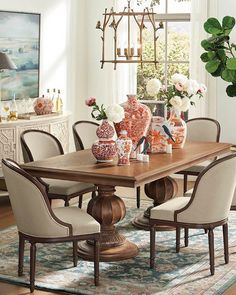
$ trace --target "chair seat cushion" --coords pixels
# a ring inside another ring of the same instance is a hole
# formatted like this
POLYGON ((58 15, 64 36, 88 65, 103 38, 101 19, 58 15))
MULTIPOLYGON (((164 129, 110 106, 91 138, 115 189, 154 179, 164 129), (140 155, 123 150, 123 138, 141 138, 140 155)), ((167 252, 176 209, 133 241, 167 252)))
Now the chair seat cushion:
POLYGON ((184 197, 186 196, 182 197, 177 197, 170 200, 160 205, 155 207, 152 209, 151 210, 150 218, 153 219, 163 220, 170 221, 174 221, 174 212, 184 207, 190 201, 190 197, 184 197))
POLYGON ((55 179, 44 179, 42 180, 48 184, 49 184, 49 193, 54 194, 62 195, 66 195, 68 196, 74 194, 78 192, 78 196, 79 194, 79 193, 84 191, 85 190, 91 191, 96 188, 95 187, 93 184, 87 183, 83 183, 72 181, 61 180, 55 179))
POLYGON ((54 208, 53 211, 57 218, 64 222, 71 224, 73 229, 73 235, 84 235, 88 234, 99 233, 100 231, 100 225, 92 216, 88 214, 83 210, 79 208, 75 207, 62 207, 58 208, 54 208))

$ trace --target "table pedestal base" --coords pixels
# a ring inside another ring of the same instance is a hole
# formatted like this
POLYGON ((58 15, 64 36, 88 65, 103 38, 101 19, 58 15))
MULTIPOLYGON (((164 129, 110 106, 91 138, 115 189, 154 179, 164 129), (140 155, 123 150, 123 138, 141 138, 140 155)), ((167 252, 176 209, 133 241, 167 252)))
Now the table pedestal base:
MULTIPOLYGON (((122 245, 115 247, 114 247, 107 249, 101 249, 100 254, 100 261, 105 261, 103 262, 110 261, 118 261, 128 259, 137 256, 139 251, 137 246, 134 244, 126 240, 122 245)), ((93 245, 89 244, 86 240, 85 242, 80 242, 78 245, 78 256, 86 260, 94 261, 94 256, 93 252, 94 250, 93 245)))
MULTIPOLYGON (((127 241, 125 237, 121 234, 120 234, 115 226, 116 223, 123 219, 126 213, 126 209, 123 200, 114 194, 115 190, 114 186, 104 185, 98 185, 98 195, 91 199, 88 205, 87 212, 92 216, 100 223, 101 227, 100 252, 100 261, 117 261, 131 258, 137 256, 138 252, 138 247, 134 243, 127 241)), ((78 256, 83 258, 87 260, 94 260, 94 250, 93 241, 89 240, 78 244, 78 256)))
MULTIPOLYGON (((145 192, 147 196, 153 200, 153 206, 148 207, 145 211, 145 212, 140 215, 136 216, 132 223, 135 227, 140 228, 138 229, 149 230, 150 228, 149 223, 150 211, 153 207, 159 205, 176 196, 178 190, 178 186, 176 181, 170 177, 166 177, 152 182, 145 185, 145 192)), ((175 228, 168 226, 158 226, 156 230, 163 231, 172 230, 176 229, 175 228)))

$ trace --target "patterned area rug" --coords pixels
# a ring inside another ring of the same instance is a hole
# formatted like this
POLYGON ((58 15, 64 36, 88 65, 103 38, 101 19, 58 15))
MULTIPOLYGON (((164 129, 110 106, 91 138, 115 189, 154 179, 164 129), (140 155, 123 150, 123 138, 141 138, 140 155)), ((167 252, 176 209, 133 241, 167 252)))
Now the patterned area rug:
MULTIPOLYGON (((229 226, 230 260, 228 265, 224 264, 222 233, 221 228, 215 230, 215 260, 216 268, 214 277, 210 275, 208 254, 207 237, 203 230, 190 230, 189 248, 182 247, 179 254, 175 254, 175 232, 157 232, 157 254, 155 270, 149 270, 149 232, 135 229, 130 222, 135 215, 141 212, 141 209, 134 209, 128 208, 126 218, 118 224, 120 231, 129 239, 138 245, 140 252, 136 258, 123 261, 107 263, 100 262, 100 280, 101 286, 97 287, 93 286, 93 262, 79 261, 78 266, 73 269, 72 262, 72 249, 70 244, 43 245, 39 244, 37 248, 36 288, 54 291, 63 291, 67 294, 124 294, 131 295, 136 294, 145 295, 152 294, 171 295, 202 294, 206 295, 213 294, 221 294, 231 285, 236 282, 236 213, 231 211, 229 226)), ((24 277, 17 278, 17 264, 18 242, 16 227, 11 227, 1 231, 0 246, 0 280, 22 284, 29 282, 29 248, 27 243, 25 258, 24 277)))

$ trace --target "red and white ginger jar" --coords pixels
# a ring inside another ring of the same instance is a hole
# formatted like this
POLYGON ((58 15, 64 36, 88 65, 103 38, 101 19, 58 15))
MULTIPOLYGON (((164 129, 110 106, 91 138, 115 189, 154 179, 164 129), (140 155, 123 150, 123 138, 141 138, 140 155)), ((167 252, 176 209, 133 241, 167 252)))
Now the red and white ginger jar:
POLYGON ((187 126, 185 122, 181 117, 179 112, 174 109, 173 108, 170 112, 170 116, 168 120, 171 126, 171 132, 172 136, 175 141, 175 143, 169 139, 169 143, 173 145, 171 146, 176 149, 181 148, 183 148, 186 140, 187 132, 187 126))
POLYGON ((127 132, 126 130, 122 130, 120 133, 120 135, 116 141, 117 152, 118 156, 118 165, 130 165, 130 160, 129 162, 130 155, 132 148, 132 140, 127 136, 127 132))
POLYGON ((51 99, 42 97, 40 97, 36 99, 34 103, 34 110, 37 115, 41 115, 50 114, 52 113, 53 105, 53 103, 51 99))
POLYGON ((116 155, 116 145, 114 139, 113 141, 113 137, 115 133, 113 126, 111 126, 107 120, 103 120, 102 124, 98 127, 96 133, 99 139, 99 140, 95 142, 92 146, 92 152, 94 156, 97 160, 99 162, 109 162, 113 161, 113 160, 116 155))
POLYGON ((119 123, 115 123, 115 127, 118 137, 120 136, 122 130, 126 130, 127 132, 128 137, 131 138, 132 142, 132 151, 130 157, 131 158, 136 158, 136 154, 134 151, 136 147, 138 141, 142 136, 146 136, 150 125, 152 115, 150 110, 148 106, 145 105, 140 103, 137 99, 135 95, 127 95, 128 99, 128 101, 121 105, 124 109, 125 113, 125 118, 119 123))

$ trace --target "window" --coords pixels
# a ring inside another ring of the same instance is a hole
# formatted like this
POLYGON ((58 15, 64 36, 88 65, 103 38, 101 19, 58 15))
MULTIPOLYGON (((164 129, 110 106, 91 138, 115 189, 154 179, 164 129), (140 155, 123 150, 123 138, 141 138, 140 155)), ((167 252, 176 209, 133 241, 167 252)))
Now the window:
MULTIPOLYGON (((177 72, 189 76, 190 39, 190 19, 191 1, 187 0, 179 2, 178 0, 160 0, 160 5, 155 5, 154 10, 157 14, 157 22, 163 21, 164 29, 158 31, 159 37, 157 43, 158 61, 157 70, 153 64, 144 64, 142 69, 138 64, 137 81, 137 92, 138 98, 147 100, 151 98, 146 94, 146 84, 149 79, 154 78, 158 78, 165 85, 167 85, 172 75, 177 72)), ((144 34, 144 50, 143 48, 144 59, 148 59, 153 56, 152 47, 152 35, 149 30, 150 25, 148 21, 144 24, 147 28, 144 34)))

